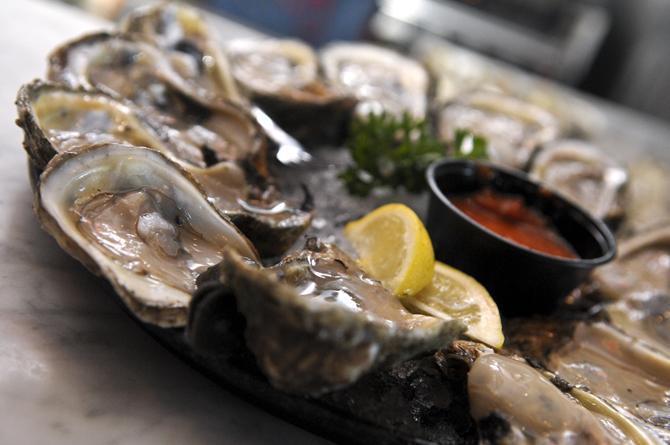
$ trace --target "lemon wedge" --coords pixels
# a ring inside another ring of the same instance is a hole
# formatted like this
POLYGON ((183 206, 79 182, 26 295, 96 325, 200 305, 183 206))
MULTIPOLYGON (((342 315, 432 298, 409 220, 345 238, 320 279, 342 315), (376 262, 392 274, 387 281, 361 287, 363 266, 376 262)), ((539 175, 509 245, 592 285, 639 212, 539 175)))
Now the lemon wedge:
POLYGON ((422 222, 413 210, 403 204, 389 204, 376 209, 360 219, 345 225, 344 234, 359 255, 359 263, 362 269, 381 282, 398 297, 402 298, 416 294, 431 283, 435 261, 431 240, 422 222))
POLYGON ((447 320, 460 319, 467 327, 466 335, 472 339, 496 348, 502 347, 504 340, 501 320, 497 306, 485 288, 472 277, 440 262, 436 262, 432 282, 417 295, 406 298, 402 302, 410 309, 428 315, 447 320))

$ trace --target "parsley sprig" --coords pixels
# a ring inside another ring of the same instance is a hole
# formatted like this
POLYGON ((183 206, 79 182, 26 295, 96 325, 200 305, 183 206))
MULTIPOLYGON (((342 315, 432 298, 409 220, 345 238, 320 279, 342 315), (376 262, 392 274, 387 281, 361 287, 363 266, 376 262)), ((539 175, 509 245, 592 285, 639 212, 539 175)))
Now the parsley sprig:
MULTIPOLYGON (((354 163, 339 174, 351 195, 366 196, 376 187, 389 187, 393 189, 403 188, 410 192, 418 193, 426 189, 425 171, 429 164, 438 159, 445 157, 447 152, 445 145, 435 138, 428 123, 422 119, 418 119, 406 113, 399 117, 386 113, 380 113, 357 118, 352 121, 349 138, 347 144, 354 163)), ((454 142, 454 158, 463 159, 486 159, 486 140, 465 130, 457 130, 454 142)))

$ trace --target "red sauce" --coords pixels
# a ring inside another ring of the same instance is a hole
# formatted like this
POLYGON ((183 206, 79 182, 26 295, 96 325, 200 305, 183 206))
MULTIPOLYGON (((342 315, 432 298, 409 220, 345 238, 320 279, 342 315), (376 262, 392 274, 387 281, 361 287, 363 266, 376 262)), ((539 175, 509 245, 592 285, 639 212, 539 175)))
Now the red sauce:
POLYGON ((547 218, 535 210, 525 205, 522 197, 502 194, 487 188, 468 195, 456 195, 450 197, 450 201, 460 210, 473 220, 499 235, 530 249, 554 256, 572 259, 579 258, 573 248, 551 226, 547 218))

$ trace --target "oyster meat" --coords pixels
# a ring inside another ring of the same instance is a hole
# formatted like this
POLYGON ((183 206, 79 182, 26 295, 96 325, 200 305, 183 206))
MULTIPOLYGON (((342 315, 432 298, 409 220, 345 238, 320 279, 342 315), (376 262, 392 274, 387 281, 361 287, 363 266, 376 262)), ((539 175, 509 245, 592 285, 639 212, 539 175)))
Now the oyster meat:
POLYGON ((36 81, 21 88, 17 100, 19 115, 17 122, 24 130, 24 144, 33 164, 38 170, 42 170, 55 154, 94 143, 115 141, 154 148, 182 166, 200 183, 210 201, 230 218, 254 243, 263 256, 275 256, 284 252, 309 226, 312 215, 309 203, 299 208, 288 203, 270 181, 251 168, 233 161, 222 161, 207 167, 200 167, 183 160, 171 139, 165 132, 165 126, 153 127, 132 103, 119 101, 101 92, 70 88, 57 84, 36 81))
POLYGON ((614 437, 601 423, 597 417, 561 391, 539 372, 522 361, 496 354, 484 354, 475 360, 468 375, 468 390, 471 414, 478 421, 485 439, 500 443, 554 443, 558 444, 589 443, 599 444, 613 442, 614 437), (505 426, 501 428, 491 428, 495 422, 505 426), (496 433, 501 437, 491 437, 496 433))
MULTIPOLYGON (((286 391, 316 395, 349 385, 374 368, 445 346, 464 331, 464 326, 458 321, 445 321, 431 317, 409 313, 394 296, 379 283, 362 272, 351 258, 334 246, 320 243, 313 238, 308 241, 304 250, 288 256, 275 266, 264 269, 235 252, 227 251, 221 265, 217 266, 221 283, 232 291, 239 310, 246 320, 245 337, 249 348, 254 354, 261 368, 273 385, 286 391)), ((194 312, 188 330, 197 331, 201 318, 194 312)), ((212 318, 202 311, 203 319, 212 318)))
POLYGON ((362 115, 384 111, 398 116, 406 112, 417 118, 423 118, 426 114, 429 79, 427 72, 419 63, 392 50, 370 44, 338 42, 330 44, 321 51, 320 58, 325 79, 332 84, 354 95, 360 101, 355 111, 362 115))
POLYGON ((485 91, 476 91, 444 105, 436 113, 437 136, 444 142, 453 143, 456 131, 460 129, 465 129, 486 138, 488 143, 488 155, 491 161, 515 168, 525 168, 534 152, 539 146, 556 138, 559 132, 559 124, 555 117, 544 109, 499 92, 485 91))
POLYGON ((595 217, 612 221, 619 219, 623 216, 623 192, 628 176, 626 170, 598 148, 586 142, 577 140, 560 140, 548 144, 542 148, 532 163, 530 174, 544 185, 551 187, 588 211, 595 217))
POLYGON ((208 202, 201 189, 181 167, 155 150, 111 143, 90 146, 75 152, 62 153, 53 158, 42 175, 36 193, 35 208, 42 225, 59 242, 60 246, 94 272, 107 278, 127 306, 143 321, 166 327, 185 325, 188 304, 198 275, 221 260, 224 248, 229 247, 250 258, 258 258, 255 249, 230 221, 224 217, 208 202))

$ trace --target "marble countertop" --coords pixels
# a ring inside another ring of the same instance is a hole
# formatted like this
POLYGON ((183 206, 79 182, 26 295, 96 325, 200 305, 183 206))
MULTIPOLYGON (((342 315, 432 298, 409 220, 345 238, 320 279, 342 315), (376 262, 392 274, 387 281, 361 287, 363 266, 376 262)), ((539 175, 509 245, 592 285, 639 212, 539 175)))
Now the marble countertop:
MULTIPOLYGON (((4 2, 0 23, 0 104, 0 142, 3 146, 0 171, 0 444, 31 444, 255 444, 277 442, 315 444, 326 442, 245 402, 201 375, 161 346, 132 321, 97 279, 62 251, 39 226, 31 208, 32 197, 28 180, 26 158, 21 147, 22 133, 14 124, 16 113, 13 104, 19 85, 44 74, 47 53, 56 45, 83 32, 108 26, 77 10, 54 2, 20 0, 4 2)), ((228 32, 243 33, 232 24, 228 32)))
MULTIPOLYGON (((22 134, 14 124, 16 112, 13 104, 19 85, 44 74, 46 56, 53 47, 84 32, 107 27, 106 23, 66 6, 41 0, 4 1, 0 24, 0 104, 0 141, 2 148, 0 167, 0 380, 0 444, 198 444, 221 443, 241 444, 268 443, 317 444, 326 442, 245 402, 201 375, 158 344, 127 316, 101 282, 68 256, 40 228, 32 212, 26 160, 21 146, 22 134)), ((610 105, 600 104, 608 116, 608 130, 600 142, 606 146, 617 146, 625 158, 650 151, 670 160, 670 127, 610 105)), ((251 34, 250 30, 222 19, 220 33, 225 36, 251 34)))

